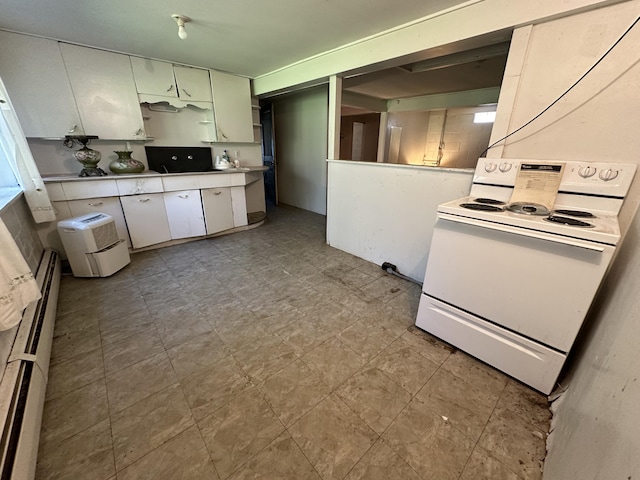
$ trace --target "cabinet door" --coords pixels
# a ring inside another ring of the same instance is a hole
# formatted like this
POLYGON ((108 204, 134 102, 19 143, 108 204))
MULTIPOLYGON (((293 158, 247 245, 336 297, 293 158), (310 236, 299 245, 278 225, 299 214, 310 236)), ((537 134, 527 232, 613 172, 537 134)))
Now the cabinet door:
POLYGON ((126 240, 129 249, 131 244, 124 216, 120 202, 117 197, 107 197, 105 198, 98 198, 79 200, 73 200, 68 202, 70 211, 72 217, 98 212, 110 215, 114 219, 119 238, 126 240))
POLYGON ((163 195, 172 239, 177 239, 201 236, 205 235, 205 228, 201 198, 199 190, 184 190, 186 191, 166 192, 163 195))
POLYGON ((199 101, 212 102, 211 85, 208 70, 179 66, 174 66, 174 72, 180 98, 184 101, 199 101))
POLYGON ((211 70, 210 73, 213 92, 213 99, 218 142, 254 142, 251 100, 251 95, 249 79, 211 70))
POLYGON ((137 57, 130 57, 131 64, 135 81, 137 92, 141 94, 148 94, 175 98, 178 97, 174 76, 173 65, 170 63, 153 60, 137 57))
POLYGON ((232 208, 232 202, 230 188, 214 188, 202 190, 202 200, 206 224, 206 234, 212 234, 227 230, 234 227, 234 220, 232 208))
POLYGON ((131 65, 128 56, 69 44, 61 43, 60 47, 86 135, 98 135, 101 139, 122 140, 145 140, 144 126, 131 65))
POLYGON ((141 248, 146 246, 169 241, 171 237, 166 211, 163 199, 163 194, 157 193, 146 195, 139 195, 120 197, 120 201, 122 206, 133 248, 141 248))
POLYGON ((68 134, 83 134, 82 126, 58 43, 52 40, 0 31, 0 72, 26 137, 50 137, 61 138, 68 134))

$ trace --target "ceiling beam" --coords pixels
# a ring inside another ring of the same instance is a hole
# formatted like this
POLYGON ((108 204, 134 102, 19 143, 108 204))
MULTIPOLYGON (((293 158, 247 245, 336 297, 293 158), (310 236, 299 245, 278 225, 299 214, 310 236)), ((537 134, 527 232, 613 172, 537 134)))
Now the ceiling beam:
POLYGON ((493 87, 488 88, 458 92, 428 95, 415 97, 389 100, 387 102, 387 112, 413 111, 475 106, 487 104, 496 104, 498 101, 500 87, 493 87))
POLYGON ((385 112, 387 109, 387 102, 386 100, 346 90, 342 92, 342 105, 346 106, 359 108, 376 112, 385 112))
POLYGON ((509 42, 505 42, 499 44, 478 48, 426 60, 422 61, 403 67, 403 70, 407 70, 413 73, 430 71, 443 68, 450 67, 500 56, 506 56, 509 51, 509 42))

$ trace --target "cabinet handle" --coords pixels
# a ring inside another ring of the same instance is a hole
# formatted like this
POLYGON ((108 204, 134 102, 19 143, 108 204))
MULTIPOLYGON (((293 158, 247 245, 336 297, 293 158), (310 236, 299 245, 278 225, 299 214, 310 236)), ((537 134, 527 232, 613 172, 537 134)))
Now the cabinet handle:
POLYGON ((94 207, 103 205, 103 202, 99 202, 95 203, 90 203, 87 205, 94 207))
POLYGON ((139 203, 140 202, 144 203, 149 201, 151 199, 147 198, 142 198, 144 199, 139 199, 139 203))
POLYGON ((165 91, 167 92, 171 92, 173 90, 174 86, 173 84, 165 91))
POLYGON ((181 194, 183 195, 178 195, 179 198, 185 199, 189 197, 189 195, 187 194, 181 194))
POLYGON ((188 93, 188 90, 187 92, 184 88, 182 89, 185 94, 189 97, 191 97, 191 94, 188 93))
POLYGON ((67 132, 70 134, 74 133, 77 129, 78 125, 76 124, 72 125, 74 126, 67 132))
POLYGON ((144 130, 141 128, 139 128, 134 134, 134 136, 140 136, 144 134, 144 130))
POLYGON ((221 194, 223 192, 218 191, 213 193, 215 194, 213 195, 217 195, 216 196, 221 194))

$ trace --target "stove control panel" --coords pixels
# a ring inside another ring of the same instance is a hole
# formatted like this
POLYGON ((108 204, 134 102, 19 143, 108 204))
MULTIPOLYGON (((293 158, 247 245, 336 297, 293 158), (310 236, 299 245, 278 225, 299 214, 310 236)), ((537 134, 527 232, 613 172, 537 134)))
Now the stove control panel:
POLYGON ((502 186, 514 186, 519 168, 521 163, 534 164, 561 164, 565 165, 560 191, 564 192, 577 193, 618 197, 622 198, 626 196, 636 171, 636 164, 596 162, 554 161, 547 160, 521 159, 488 158, 479 158, 474 175, 473 184, 480 184, 502 186))

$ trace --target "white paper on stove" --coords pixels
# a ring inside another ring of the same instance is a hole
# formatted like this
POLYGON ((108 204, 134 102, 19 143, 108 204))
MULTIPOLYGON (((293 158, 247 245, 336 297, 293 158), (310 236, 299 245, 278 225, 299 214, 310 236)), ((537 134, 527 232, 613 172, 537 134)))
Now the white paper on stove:
POLYGON ((527 203, 544 205, 548 209, 552 211, 563 175, 565 163, 522 163, 518 171, 510 203, 522 202, 527 203))

